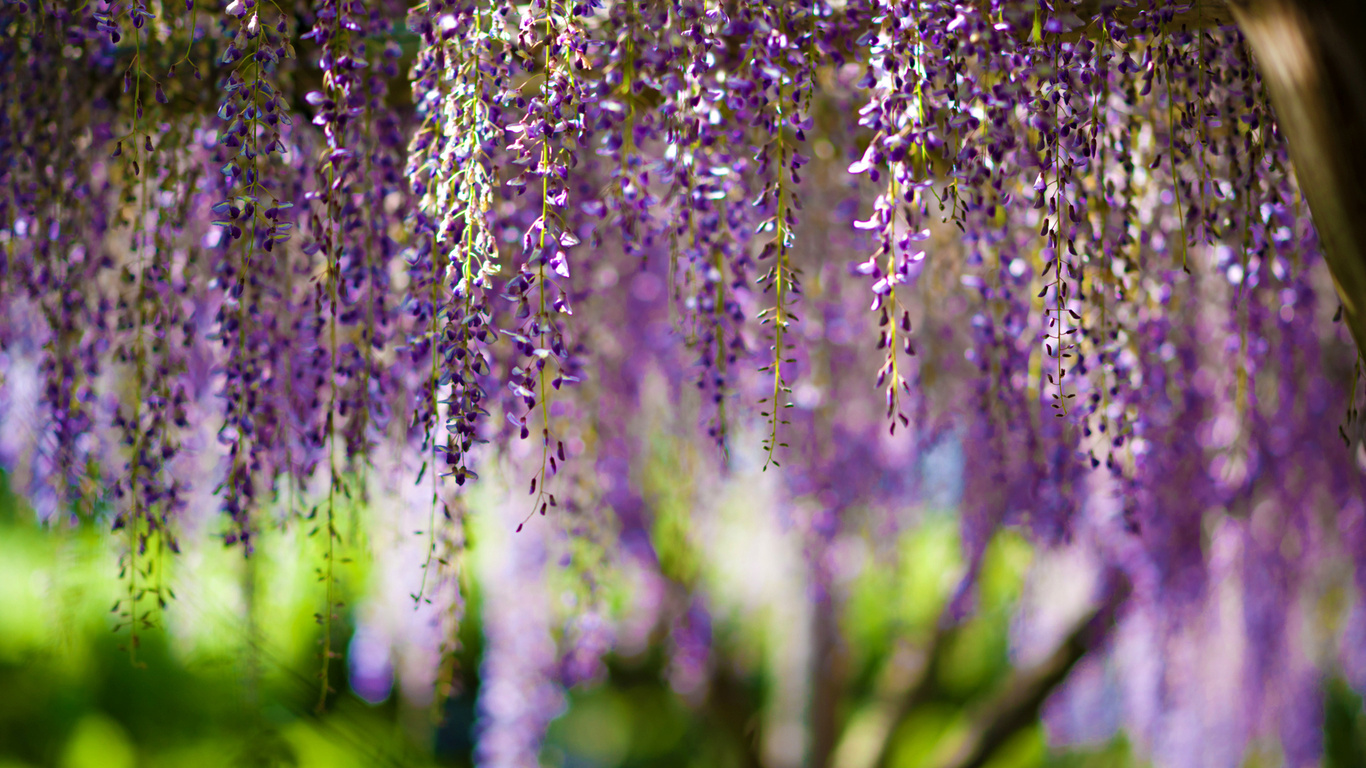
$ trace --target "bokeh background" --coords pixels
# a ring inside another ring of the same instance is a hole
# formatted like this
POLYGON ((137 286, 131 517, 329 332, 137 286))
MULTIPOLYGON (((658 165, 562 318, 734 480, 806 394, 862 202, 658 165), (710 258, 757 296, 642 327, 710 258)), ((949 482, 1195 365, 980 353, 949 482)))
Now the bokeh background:
MULTIPOLYGON (((321 629, 313 610, 323 598, 306 525, 285 525, 265 537, 250 560, 207 537, 186 537, 185 550, 163 570, 168 599, 130 653, 128 628, 118 628, 110 607, 120 596, 118 546, 95 524, 59 529, 41 525, 24 503, 0 483, 0 767, 122 768, 137 766, 461 766, 514 763, 530 752, 541 765, 570 767, 827 765, 914 768, 946 765, 985 705, 1053 644, 1070 602, 1068 582, 1086 578, 1067 553, 1041 553, 1008 531, 994 539, 979 580, 978 604, 961 621, 945 624, 944 608, 962 576, 952 477, 938 495, 942 508, 921 509, 919 524, 891 537, 851 536, 836 542, 836 600, 811 587, 797 526, 766 510, 763 481, 743 474, 722 484, 707 510, 675 508, 691 478, 666 456, 650 463, 640 482, 658 510, 648 546, 659 563, 652 569, 579 567, 592 553, 557 549, 555 527, 542 518, 515 534, 516 507, 486 493, 470 503, 488 511, 466 517, 467 550, 458 575, 461 617, 455 637, 440 638, 442 600, 411 599, 421 582, 425 538, 410 530, 386 530, 366 510, 396 501, 380 493, 346 511, 346 551, 339 561, 338 660, 329 666, 334 694, 318 709, 321 629), (595 601, 596 629, 564 609, 582 598, 595 601), (842 638, 818 665, 821 626, 842 638)), ((1108 662, 1084 659, 1035 720, 1016 730, 986 763, 993 768, 1123 768, 1147 764, 1120 727, 1121 696, 1108 662)), ((1358 694, 1334 681, 1325 700, 1326 767, 1366 766, 1366 720, 1358 694)))

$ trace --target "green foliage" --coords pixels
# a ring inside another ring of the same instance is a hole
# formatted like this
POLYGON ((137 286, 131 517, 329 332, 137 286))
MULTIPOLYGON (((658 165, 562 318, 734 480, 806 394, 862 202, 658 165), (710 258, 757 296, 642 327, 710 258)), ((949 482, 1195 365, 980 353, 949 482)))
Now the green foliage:
MULTIPOLYGON (((129 663, 125 636, 111 632, 110 606, 121 587, 107 575, 115 570, 118 542, 99 535, 92 526, 44 531, 0 484, 0 576, 8 586, 0 594, 0 765, 62 768, 278 765, 317 766, 428 765, 430 749, 414 747, 412 734, 397 728, 401 710, 394 701, 375 709, 343 696, 325 713, 315 714, 318 625, 308 618, 320 589, 301 555, 322 544, 305 534, 285 533, 261 537, 262 546, 248 562, 236 551, 213 545, 189 550, 178 564, 182 585, 168 618, 173 634, 160 627, 143 635, 137 666, 129 663), (243 602, 252 603, 251 620, 244 625, 235 610, 243 602), (255 597, 246 597, 249 572, 255 579, 255 597)), ((341 569, 353 595, 369 576, 363 558, 354 558, 341 569)), ((333 664, 333 686, 346 691, 345 665, 333 664)), ((429 717, 422 711, 418 736, 425 742, 429 717)))
POLYGON ((1366 765, 1366 715, 1363 711, 1362 697, 1341 679, 1335 679, 1326 686, 1325 699, 1324 768, 1347 768, 1366 765))

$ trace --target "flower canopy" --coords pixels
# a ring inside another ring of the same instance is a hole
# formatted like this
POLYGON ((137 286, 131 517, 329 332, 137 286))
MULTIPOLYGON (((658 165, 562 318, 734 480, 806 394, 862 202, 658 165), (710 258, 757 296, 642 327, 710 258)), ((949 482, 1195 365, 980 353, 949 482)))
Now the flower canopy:
MULTIPOLYGON (((155 574, 187 535, 214 536, 246 553, 279 524, 316 526, 328 543, 318 570, 331 585, 342 504, 382 486, 417 484, 430 511, 428 571, 456 562, 471 490, 495 474, 528 491, 516 529, 550 526, 598 543, 597 569, 636 556, 660 518, 639 482, 643 447, 662 433, 687 445, 699 486, 744 466, 765 468, 800 517, 814 573, 828 573, 830 545, 842 532, 912 526, 925 505, 957 505, 969 570, 949 614, 971 611, 975 570, 994 532, 1015 526, 1044 546, 1084 546, 1104 564, 1096 602, 1155 644, 1199 630, 1228 578, 1240 584, 1242 667, 1232 744, 1276 732, 1290 764, 1310 764, 1320 747, 1309 708, 1327 659, 1361 673, 1362 650, 1332 641, 1326 657, 1306 635, 1330 563, 1366 559, 1366 499, 1357 431, 1355 350, 1258 66, 1223 3, 1156 0, 791 0, 429 1, 411 8, 388 0, 65 2, 3 0, 0 28, 0 468, 53 526, 94 519, 124 539, 122 623, 136 633, 167 598, 155 574), (962 488, 945 501, 923 468, 950 445, 962 488)), ((1169 737, 1200 683, 1160 671, 1130 720, 1165 760, 1183 753, 1169 737)), ((591 620, 576 622, 565 670, 589 665, 611 645, 591 620)), ((454 580, 431 577, 423 589, 456 589, 454 580)))

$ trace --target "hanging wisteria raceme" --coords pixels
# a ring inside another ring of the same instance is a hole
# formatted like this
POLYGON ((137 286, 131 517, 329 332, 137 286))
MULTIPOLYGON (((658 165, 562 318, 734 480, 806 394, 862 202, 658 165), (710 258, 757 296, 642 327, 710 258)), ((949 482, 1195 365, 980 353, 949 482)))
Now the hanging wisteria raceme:
MULTIPOLYGON (((1366 573, 1353 346, 1259 68, 1222 3, 1160 0, 850 0, 642 2, 432 0, 412 6, 339 0, 49 4, 3 0, 0 28, 0 421, 32 422, 0 455, 4 470, 53 525, 92 519, 119 532, 127 594, 120 621, 142 631, 170 597, 159 575, 180 544, 196 482, 214 490, 223 517, 206 528, 246 554, 273 524, 316 526, 328 539, 319 573, 331 585, 341 506, 362 501, 371 482, 415 482, 429 502, 422 600, 450 589, 476 487, 494 474, 529 492, 513 522, 587 542, 564 569, 591 584, 576 616, 557 624, 514 607, 493 615, 490 638, 534 626, 534 669, 495 653, 481 749, 495 762, 535 747, 565 684, 594 677, 609 643, 595 573, 630 561, 659 571, 683 593, 693 586, 651 548, 661 503, 639 485, 652 438, 696 427, 699 479, 757 467, 779 475, 784 509, 798 509, 817 590, 835 594, 829 547, 844 532, 909 528, 932 500, 921 468, 932 451, 951 447, 963 456, 960 509, 967 572, 945 620, 970 612, 987 543, 1007 526, 1048 547, 1080 542, 1107 556, 1119 641, 1158 627, 1172 637, 1200 630, 1193 617, 1213 604, 1212 541, 1232 542, 1242 583, 1245 689, 1236 730, 1245 741, 1278 733, 1292 762, 1308 764, 1319 747, 1290 717, 1315 691, 1304 641, 1289 630, 1329 560, 1346 558, 1366 573), (540 703, 534 717, 507 720, 499 702, 523 677, 540 703), (37 403, 18 404, 25 383, 36 373, 37 403)), ((690 593, 671 610, 693 617, 674 632, 678 676, 703 675, 707 608, 690 593)), ((1157 758, 1182 764, 1162 726, 1180 718, 1133 716, 1157 758)), ((1142 707, 1190 700, 1171 673, 1142 707)), ((327 661, 338 607, 330 593, 320 617, 327 661)))
POLYGON ((218 334, 225 351, 225 416, 220 438, 229 448, 229 464, 222 491, 226 512, 233 522, 226 541, 241 542, 250 550, 255 508, 273 490, 277 476, 289 466, 284 459, 283 416, 271 385, 282 372, 268 362, 285 337, 278 321, 291 310, 291 296, 275 289, 283 260, 273 256, 278 245, 290 239, 292 225, 287 212, 295 203, 282 197, 285 146, 282 133, 294 120, 274 79, 281 61, 292 57, 287 18, 276 9, 237 1, 223 10, 227 46, 220 58, 227 71, 220 88, 218 143, 212 160, 222 163, 214 212, 218 217, 216 278, 224 293, 218 319, 218 334))
POLYGON ((6 93, 4 199, 5 238, 3 275, 6 303, 28 301, 44 329, 38 337, 15 338, 10 328, 25 327, 24 318, 11 316, 6 341, 41 345, 43 438, 34 447, 35 481, 34 498, 44 516, 79 514, 108 492, 90 477, 97 458, 92 436, 98 418, 94 382, 100 369, 101 345, 108 345, 109 306, 97 287, 97 277, 107 266, 102 240, 109 224, 110 202, 105 174, 93 167, 94 155, 77 150, 82 137, 106 142, 112 126, 71 115, 69 107, 51 94, 88 88, 93 79, 116 79, 111 50, 121 37, 116 24, 86 8, 77 12, 62 7, 45 11, 7 4, 3 16, 12 42, 6 45, 5 89, 6 93), (66 45, 82 46, 90 55, 90 61, 68 62, 62 53, 66 45))

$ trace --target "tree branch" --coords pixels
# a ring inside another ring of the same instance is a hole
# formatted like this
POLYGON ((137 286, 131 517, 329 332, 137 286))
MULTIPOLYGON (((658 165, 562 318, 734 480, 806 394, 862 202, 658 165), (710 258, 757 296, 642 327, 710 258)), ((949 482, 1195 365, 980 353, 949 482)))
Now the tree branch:
POLYGON ((1017 670, 1002 686, 999 694, 979 707, 970 718, 972 725, 952 757, 942 764, 942 768, 980 768, 1017 733, 1038 721, 1042 705, 1068 676, 1077 663, 1088 651, 1101 645, 1112 629, 1119 608, 1128 594, 1127 583, 1116 579, 1112 573, 1102 591, 1103 598, 1096 608, 1080 619, 1074 629, 1046 661, 1027 670, 1017 670))
POLYGON ((832 768, 878 768, 886 765, 895 728, 917 707, 928 699, 933 688, 934 670, 943 650, 946 633, 943 622, 924 649, 913 649, 909 645, 894 652, 883 673, 877 698, 873 705, 846 726, 833 751, 829 763, 832 768))
POLYGON ((1067 677, 1075 665, 1094 644, 1099 613, 1092 613, 1066 639, 1046 661, 1030 669, 1016 671, 1004 684, 999 696, 987 702, 970 718, 972 725, 960 747, 949 761, 943 764, 944 768, 979 768, 1015 734, 1038 721, 1041 707, 1048 697, 1067 677))
MULTIPOLYGON (((970 711, 968 731, 940 768, 979 768, 1018 732, 1038 721, 1041 706, 1089 650, 1098 646, 1108 634, 1127 591, 1121 583, 1112 582, 1101 591, 1104 596, 1099 605, 1082 616, 1067 637, 1045 661, 1029 669, 1017 670, 998 688, 998 693, 970 711)), ((947 632, 941 627, 921 653, 890 662, 877 701, 859 717, 850 722, 833 753, 830 765, 834 768, 884 768, 891 755, 892 738, 901 723, 934 695, 935 673, 942 659, 947 632)))

